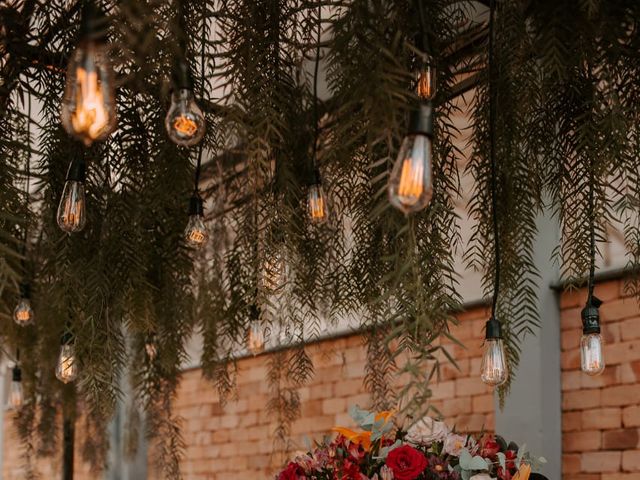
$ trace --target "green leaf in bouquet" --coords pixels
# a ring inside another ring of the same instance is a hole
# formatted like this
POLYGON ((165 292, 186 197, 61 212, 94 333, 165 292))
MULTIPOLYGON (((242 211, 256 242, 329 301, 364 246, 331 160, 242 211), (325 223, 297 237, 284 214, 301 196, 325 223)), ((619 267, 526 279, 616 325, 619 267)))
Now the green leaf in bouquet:
POLYGON ((502 452, 498 452, 497 455, 499 462, 499 464, 501 468, 506 470, 506 455, 502 452))
POLYGON ((375 423, 375 414, 366 410, 360 409, 357 405, 353 405, 350 409, 349 413, 352 418, 356 424, 365 430, 371 431, 375 423))
POLYGON ((402 441, 400 440, 396 440, 392 445, 381 448, 379 452, 378 456, 374 456, 373 458, 377 460, 385 460, 389 453, 389 452, 398 447, 402 445, 402 441))
POLYGON ((465 447, 461 452, 459 459, 459 464, 463 471, 465 470, 470 471, 483 471, 488 469, 488 463, 483 457, 479 456, 472 456, 469 451, 465 447))
POLYGON ((522 459, 526 453, 526 444, 523 444, 518 450, 517 457, 517 461, 516 465, 520 465, 522 459))

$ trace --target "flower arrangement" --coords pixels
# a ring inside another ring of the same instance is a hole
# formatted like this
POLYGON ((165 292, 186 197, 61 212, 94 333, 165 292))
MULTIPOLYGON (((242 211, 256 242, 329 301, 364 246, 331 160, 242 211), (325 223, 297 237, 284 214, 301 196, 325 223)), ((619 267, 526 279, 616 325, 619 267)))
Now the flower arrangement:
POLYGON ((405 431, 397 428, 391 420, 393 412, 372 413, 355 407, 349 412, 360 430, 337 427, 333 429, 338 435, 332 440, 328 438, 313 450, 294 459, 277 475, 277 480, 516 480, 528 480, 536 475, 531 473, 541 463, 546 462, 544 458, 534 458, 522 448, 513 443, 507 444, 501 436, 486 434, 476 437, 458 434, 447 427, 444 423, 425 417, 405 431))

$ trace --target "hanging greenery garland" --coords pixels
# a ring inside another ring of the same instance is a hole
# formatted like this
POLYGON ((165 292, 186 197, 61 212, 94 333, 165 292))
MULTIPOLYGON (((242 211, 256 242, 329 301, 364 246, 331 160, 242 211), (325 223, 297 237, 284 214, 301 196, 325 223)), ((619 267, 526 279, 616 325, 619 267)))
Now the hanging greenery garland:
MULTIPOLYGON (((436 340, 446 335, 460 305, 453 255, 462 243, 454 204, 461 192, 457 94, 475 88, 471 113, 473 153, 466 171, 475 179, 469 212, 476 224, 467 263, 483 272, 487 296, 500 276, 495 315, 500 319, 510 374, 516 374, 520 340, 538 326, 533 251, 536 216, 548 207, 560 220, 562 236, 555 254, 569 283, 579 284, 593 265, 592 238, 604 242, 607 225, 623 221, 631 273, 640 267, 640 134, 640 46, 638 1, 608 0, 575 5, 564 2, 495 1, 493 68, 488 68, 487 5, 482 2, 421 1, 195 0, 14 1, 0 6, 0 279, 0 326, 7 352, 20 350, 20 382, 25 396, 17 419, 29 455, 33 455, 36 431, 49 446, 56 433, 55 408, 62 402, 66 418, 74 418, 76 402, 83 401, 94 444, 86 450, 97 466, 103 464, 105 427, 114 412, 123 376, 130 378, 138 406, 148 412, 149 434, 158 437, 158 458, 168 477, 177 479, 182 441, 172 407, 188 337, 197 330, 203 335, 202 371, 227 395, 234 387, 234 354, 246 347, 248 331, 253 333, 251 348, 258 354, 270 332, 294 347, 269 356, 270 402, 283 440, 300 407, 299 389, 314 373, 303 341, 318 337, 327 322, 357 315, 367 342, 366 383, 377 409, 401 399, 404 410, 417 418, 429 405, 429 383, 443 356, 436 340), (387 197, 394 163, 406 132, 429 139, 431 162, 422 168, 420 191, 402 162, 397 173, 402 197, 418 194, 420 209, 395 210, 387 197), (409 111, 428 99, 432 128, 410 131, 409 111), (20 298, 30 300, 36 321, 26 326, 15 324, 12 314, 20 298), (65 385, 55 377, 65 373, 61 349, 72 348, 74 380, 65 385), (495 117, 489 122, 489 84, 495 89, 495 117), (392 386, 399 372, 410 380, 400 391, 392 386), (263 278, 273 270, 283 272, 276 286, 263 278), (318 95, 317 84, 325 75, 327 96, 318 95), (26 94, 34 99, 34 111, 24 108, 26 94), (198 252, 188 240, 208 240, 198 252), (193 191, 189 216, 184 205, 193 191)), ((628 287, 640 292, 632 277, 628 287)))

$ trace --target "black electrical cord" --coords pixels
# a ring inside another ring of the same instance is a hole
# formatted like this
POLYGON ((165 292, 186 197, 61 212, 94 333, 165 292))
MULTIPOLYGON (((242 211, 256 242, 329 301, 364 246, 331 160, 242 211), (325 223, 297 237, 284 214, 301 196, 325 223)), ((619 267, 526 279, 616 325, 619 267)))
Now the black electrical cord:
POLYGON ((588 294, 587 305, 592 305, 593 300, 595 271, 596 253, 595 224, 596 221, 595 216, 594 175, 593 168, 594 170, 594 163, 592 158, 590 162, 589 183, 590 183, 588 196, 589 206, 590 240, 590 267, 588 281, 588 294))
MULTIPOLYGON (((206 63, 205 59, 206 27, 206 2, 203 2, 202 20, 201 39, 201 57, 200 61, 201 83, 201 98, 204 98, 205 90, 205 67, 206 63)), ((199 145, 194 180, 194 193, 198 196, 201 171, 201 165, 204 146, 202 140, 199 145)))
POLYGON ((495 0, 490 0, 490 7, 489 30, 489 78, 488 82, 489 94, 489 131, 491 174, 491 195, 495 258, 494 288, 492 304, 492 315, 495 319, 495 316, 498 300, 500 284, 500 268, 501 258, 497 209, 497 166, 495 146, 496 114, 496 96, 497 92, 494 85, 495 79, 495 40, 494 36, 495 8, 496 10, 495 0))
POLYGON ((21 265, 23 269, 25 269, 28 239, 29 219, 28 210, 29 212, 30 194, 30 172, 31 150, 31 114, 32 110, 31 93, 28 93, 27 116, 27 150, 25 172, 25 201, 24 210, 27 215, 24 228, 24 237, 22 247, 22 252, 21 265))
MULTIPOLYGON (((317 37, 314 73, 314 80, 313 89, 314 101, 313 110, 315 130, 314 132, 313 155, 313 159, 312 157, 314 172, 318 169, 317 153, 320 130, 319 126, 318 87, 319 66, 320 60, 320 48, 322 28, 322 7, 320 3, 318 5, 318 19, 317 37)), ((319 178, 314 180, 319 181, 319 178)))
POLYGON ((421 43, 420 48, 425 55, 429 55, 431 53, 430 50, 429 42, 426 25, 426 18, 425 14, 422 0, 416 0, 418 7, 419 20, 420 24, 421 43))

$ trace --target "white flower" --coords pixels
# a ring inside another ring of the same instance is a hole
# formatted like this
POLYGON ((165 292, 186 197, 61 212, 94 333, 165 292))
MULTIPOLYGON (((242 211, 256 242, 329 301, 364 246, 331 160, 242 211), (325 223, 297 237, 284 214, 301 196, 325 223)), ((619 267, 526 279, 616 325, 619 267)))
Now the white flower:
POLYGON ((494 480, 493 477, 492 477, 485 473, 482 473, 474 475, 469 479, 472 480, 494 480))
POLYGON ((381 480, 393 480, 394 477, 393 472, 387 465, 383 465, 380 470, 380 476, 381 480))
POLYGON ((466 436, 451 433, 447 435, 447 436, 444 442, 444 449, 445 453, 455 456, 459 456, 462 450, 466 446, 468 437, 466 436))
POLYGON ((435 421, 430 417, 425 417, 409 428, 405 439, 411 443, 427 445, 437 441, 444 441, 450 431, 444 422, 435 421))

